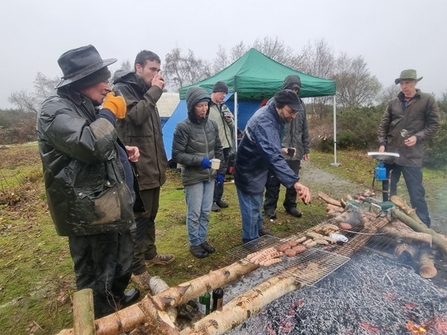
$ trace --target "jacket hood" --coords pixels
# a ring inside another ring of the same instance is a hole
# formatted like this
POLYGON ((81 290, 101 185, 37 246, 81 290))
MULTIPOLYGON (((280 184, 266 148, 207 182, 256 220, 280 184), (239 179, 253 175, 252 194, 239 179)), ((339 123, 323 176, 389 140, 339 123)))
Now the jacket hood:
POLYGON ((289 75, 285 78, 282 89, 289 89, 298 88, 299 91, 301 88, 301 80, 299 76, 297 75, 289 75))
POLYGON ((132 86, 136 88, 137 88, 143 92, 146 92, 149 88, 141 77, 139 76, 133 71, 117 70, 114 74, 112 80, 113 84, 122 83, 124 83, 132 86))
MULTIPOLYGON (((186 93, 185 98, 187 106, 188 114, 188 118, 193 121, 198 119, 195 114, 194 110, 194 106, 202 100, 207 100, 210 105, 211 100, 209 95, 203 88, 199 87, 191 87, 186 93)), ((209 107, 206 115, 207 118, 209 114, 209 107)))

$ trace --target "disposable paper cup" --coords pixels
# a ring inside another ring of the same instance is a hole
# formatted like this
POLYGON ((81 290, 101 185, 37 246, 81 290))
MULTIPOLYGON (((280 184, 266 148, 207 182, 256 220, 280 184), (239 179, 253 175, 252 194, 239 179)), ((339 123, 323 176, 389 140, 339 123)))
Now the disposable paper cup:
POLYGON ((212 169, 215 169, 216 170, 220 168, 220 159, 213 158, 215 159, 211 159, 211 165, 212 169))

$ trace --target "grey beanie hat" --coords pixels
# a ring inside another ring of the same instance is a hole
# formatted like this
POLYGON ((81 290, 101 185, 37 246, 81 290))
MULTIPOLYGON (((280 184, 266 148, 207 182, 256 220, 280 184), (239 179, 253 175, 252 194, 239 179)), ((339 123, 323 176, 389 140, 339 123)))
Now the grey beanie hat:
POLYGON ((282 89, 291 89, 298 88, 299 91, 301 88, 301 80, 299 76, 297 75, 289 75, 285 78, 282 89))
POLYGON ((228 93, 228 87, 226 83, 222 81, 219 81, 215 83, 212 90, 213 93, 218 92, 223 92, 228 93))

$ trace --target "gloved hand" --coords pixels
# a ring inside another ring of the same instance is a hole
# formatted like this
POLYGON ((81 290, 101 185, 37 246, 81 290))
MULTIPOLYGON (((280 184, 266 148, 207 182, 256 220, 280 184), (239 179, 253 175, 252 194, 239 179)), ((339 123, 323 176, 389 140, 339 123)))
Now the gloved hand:
POLYGON ((208 157, 204 157, 201 162, 200 166, 202 167, 200 168, 206 169, 211 168, 211 162, 208 157))
POLYGON ((223 184, 224 182, 224 175, 222 174, 217 174, 216 181, 217 179, 218 184, 223 184))
POLYGON ((106 96, 103 103, 103 108, 105 108, 111 111, 118 119, 122 119, 125 117, 127 110, 126 103, 123 97, 121 96, 115 96, 115 92, 109 92, 106 96))

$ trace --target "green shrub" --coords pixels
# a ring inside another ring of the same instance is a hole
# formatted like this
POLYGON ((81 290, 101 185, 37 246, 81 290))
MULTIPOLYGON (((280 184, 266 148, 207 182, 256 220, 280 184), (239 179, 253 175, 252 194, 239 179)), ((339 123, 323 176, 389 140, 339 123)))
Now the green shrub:
POLYGON ((371 107, 363 107, 350 110, 345 110, 340 112, 337 117, 337 129, 339 136, 338 141, 340 148, 354 149, 358 149, 360 150, 377 148, 377 134, 378 128, 383 112, 381 107, 369 106, 371 107))
MULTIPOLYGON (((378 128, 383 112, 383 106, 374 107, 373 105, 369 107, 363 107, 350 110, 341 110, 337 112, 337 148, 344 149, 362 150, 373 149, 377 149, 377 136, 378 128)), ((321 139, 316 146, 323 152, 332 152, 334 140, 332 135, 321 139)), ((328 123, 333 121, 327 120, 328 123)))
POLYGON ((447 121, 442 119, 440 129, 435 137, 431 140, 426 143, 426 148, 424 158, 424 165, 428 167, 446 170, 447 168, 447 156, 446 152, 447 144, 447 121))

